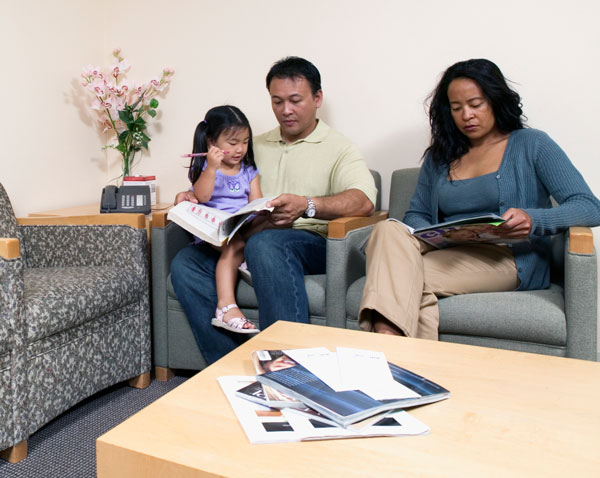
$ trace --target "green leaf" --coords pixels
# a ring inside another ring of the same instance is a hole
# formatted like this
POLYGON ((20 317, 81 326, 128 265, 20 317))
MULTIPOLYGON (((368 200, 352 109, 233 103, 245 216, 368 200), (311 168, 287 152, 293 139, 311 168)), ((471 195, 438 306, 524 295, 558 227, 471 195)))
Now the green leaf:
POLYGON ((121 110, 118 113, 120 120, 124 122, 129 128, 131 123, 133 123, 134 119, 133 115, 129 109, 130 108, 125 108, 127 109, 121 110))
POLYGON ((125 144, 121 143, 114 148, 122 153, 126 153, 127 152, 127 148, 125 144))
POLYGON ((157 99, 153 98, 150 102, 149 105, 154 109, 158 107, 159 103, 157 99))
POLYGON ((149 111, 148 109, 148 114, 152 117, 154 118, 157 114, 156 110, 154 109, 150 109, 149 111))
POLYGON ((136 119, 135 120, 133 124, 141 130, 145 129, 146 122, 141 116, 136 119))

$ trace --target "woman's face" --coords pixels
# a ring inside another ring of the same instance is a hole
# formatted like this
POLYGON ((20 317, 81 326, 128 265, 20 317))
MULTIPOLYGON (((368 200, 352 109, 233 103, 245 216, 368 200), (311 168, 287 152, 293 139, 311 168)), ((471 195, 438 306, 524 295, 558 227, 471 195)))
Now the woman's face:
POLYGON ((497 133, 495 118, 492 107, 478 83, 473 80, 466 78, 457 78, 451 82, 448 88, 448 97, 453 118, 456 125, 461 132, 470 139, 471 144, 481 142, 486 139, 489 135, 497 133))

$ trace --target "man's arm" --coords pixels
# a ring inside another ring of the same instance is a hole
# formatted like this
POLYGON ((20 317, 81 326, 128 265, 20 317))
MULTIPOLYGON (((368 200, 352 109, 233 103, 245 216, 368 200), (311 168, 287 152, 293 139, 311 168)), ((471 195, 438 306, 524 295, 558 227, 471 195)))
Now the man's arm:
MULTIPOLYGON (((374 207, 372 203, 363 192, 357 189, 350 189, 335 195, 323 197, 312 197, 316 210, 316 219, 320 219, 327 220, 350 216, 368 216, 373 213, 374 207)), ((281 194, 267 204, 275 208, 271 213, 271 221, 276 225, 286 225, 290 224, 303 215, 308 206, 306 197, 293 194, 281 194)))

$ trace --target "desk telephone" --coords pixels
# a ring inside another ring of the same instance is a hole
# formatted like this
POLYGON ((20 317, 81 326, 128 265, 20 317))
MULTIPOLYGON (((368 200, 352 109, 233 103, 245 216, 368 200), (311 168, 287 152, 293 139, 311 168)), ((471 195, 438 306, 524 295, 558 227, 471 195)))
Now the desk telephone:
POLYGON ((151 210, 150 185, 123 186, 118 188, 112 184, 103 188, 101 199, 100 213, 135 213, 150 214, 151 210))

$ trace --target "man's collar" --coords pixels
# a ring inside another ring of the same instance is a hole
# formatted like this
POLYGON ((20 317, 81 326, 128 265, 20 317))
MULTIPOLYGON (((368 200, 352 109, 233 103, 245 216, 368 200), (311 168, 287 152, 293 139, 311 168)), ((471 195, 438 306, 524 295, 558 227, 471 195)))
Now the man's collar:
MULTIPOLYGON (((313 131, 305 138, 296 141, 291 144, 302 142, 314 143, 318 143, 322 142, 325 138, 329 130, 329 126, 325 124, 323 120, 317 118, 317 125, 313 131)), ((284 141, 281 135, 281 131, 280 127, 277 127, 266 134, 265 140, 269 142, 284 142, 284 141)))

